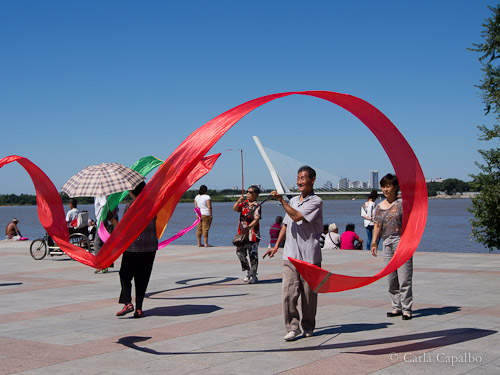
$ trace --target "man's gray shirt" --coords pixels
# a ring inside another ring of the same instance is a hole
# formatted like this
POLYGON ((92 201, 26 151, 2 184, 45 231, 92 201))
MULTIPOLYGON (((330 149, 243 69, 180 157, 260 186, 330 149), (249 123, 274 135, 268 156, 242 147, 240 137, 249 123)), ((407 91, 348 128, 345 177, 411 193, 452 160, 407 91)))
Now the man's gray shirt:
POLYGON ((283 256, 283 259, 286 260, 290 257, 312 263, 318 263, 322 261, 321 247, 319 240, 323 229, 322 200, 312 192, 300 203, 300 196, 296 196, 291 199, 289 203, 290 206, 301 213, 304 219, 298 222, 294 222, 287 213, 282 223, 286 225, 286 238, 283 256))

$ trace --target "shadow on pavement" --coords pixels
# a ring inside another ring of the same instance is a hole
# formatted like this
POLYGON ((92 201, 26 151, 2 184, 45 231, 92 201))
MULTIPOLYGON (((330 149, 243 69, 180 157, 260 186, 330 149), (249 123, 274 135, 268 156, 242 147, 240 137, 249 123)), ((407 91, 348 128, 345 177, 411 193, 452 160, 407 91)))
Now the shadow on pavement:
MULTIPOLYGON (((180 290, 205 286, 221 284, 237 280, 237 278, 232 277, 228 277, 221 279, 214 277, 205 277, 201 278, 196 278, 181 280, 177 281, 176 284, 186 285, 182 287, 169 289, 147 293, 146 294, 146 298, 150 298, 155 295, 167 292, 176 290, 180 290), (214 281, 202 283, 197 283, 192 285, 188 285, 192 281, 204 280, 207 279, 217 279, 214 281)), ((157 297, 153 299, 168 299, 166 298, 157 297)))
POLYGON ((215 305, 188 305, 179 305, 173 306, 157 307, 150 309, 144 310, 145 316, 181 316, 192 315, 207 314, 223 309, 215 305))
POLYGON ((412 312, 412 316, 415 317, 421 317, 435 315, 444 315, 453 313, 461 311, 461 307, 455 306, 443 306, 445 307, 433 308, 427 308, 415 310, 412 312))
MULTIPOLYGON (((320 345, 286 348, 262 350, 207 351, 171 352, 161 352, 145 347, 138 346, 137 343, 151 339, 151 337, 127 336, 120 338, 117 342, 123 345, 136 350, 156 355, 209 354, 246 353, 270 353, 312 351, 319 350, 335 349, 362 348, 369 346, 375 346, 384 345, 385 347, 371 350, 355 351, 349 351, 348 353, 362 354, 367 355, 382 355, 394 353, 403 353, 421 350, 429 350, 455 344, 474 340, 497 333, 498 331, 473 328, 459 328, 419 333, 393 336, 374 339, 336 343, 332 343, 325 345, 320 345), (416 341, 412 343, 408 343, 408 341, 416 341), (387 344, 395 344, 390 346, 387 344)), ((343 326, 339 326, 334 333, 338 334, 352 332, 364 326, 371 327, 377 330, 376 325, 383 329, 385 325, 358 324, 348 325, 345 332, 343 326)), ((311 342, 309 338, 304 340, 304 343, 311 342)))
POLYGON ((188 297, 172 297, 152 298, 153 299, 174 300, 188 300, 207 299, 218 298, 235 297, 239 297, 248 295, 250 293, 240 293, 242 294, 237 294, 219 295, 205 296, 207 295, 202 296, 188 297))
POLYGON ((373 324, 363 323, 357 324, 351 324, 337 325, 325 327, 317 327, 314 333, 315 336, 328 335, 333 335, 341 333, 351 333, 381 329, 387 328, 394 323, 377 323, 373 324))
POLYGON ((275 279, 259 279, 258 284, 275 284, 280 283, 282 282, 282 278, 277 278, 275 279))
POLYGON ((9 286, 20 285, 24 284, 21 282, 17 282, 15 283, 6 283, 0 284, 0 287, 5 286, 9 286))
POLYGON ((395 353, 403 353, 421 350, 428 350, 447 346, 448 345, 460 343, 478 339, 487 336, 498 333, 498 331, 473 328, 458 328, 452 329, 414 334, 410 334, 393 337, 384 338, 379 340, 367 340, 368 345, 378 344, 405 342, 404 344, 385 348, 370 350, 355 352, 359 354, 377 355, 395 353), (406 341, 412 341, 417 340, 420 342, 409 343, 406 341))

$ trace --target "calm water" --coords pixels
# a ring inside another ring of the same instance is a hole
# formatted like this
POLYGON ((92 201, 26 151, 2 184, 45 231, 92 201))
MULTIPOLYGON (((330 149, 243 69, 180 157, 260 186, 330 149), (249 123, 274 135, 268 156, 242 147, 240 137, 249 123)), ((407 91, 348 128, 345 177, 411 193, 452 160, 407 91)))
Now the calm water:
MULTIPOLYGON (((472 253, 487 253, 488 249, 471 239, 471 226, 469 222, 471 215, 466 209, 472 205, 469 199, 430 199, 429 204, 429 210, 426 228, 418 249, 420 251, 430 251, 472 253)), ((324 223, 336 222, 341 234, 347 223, 351 222, 355 224, 357 234, 366 240, 366 235, 359 209, 364 200, 333 200, 324 202, 324 223)), ((212 245, 229 246, 237 227, 238 214, 232 210, 232 203, 213 203, 214 219, 209 235, 209 241, 212 245)), ((14 216, 20 220, 19 227, 23 236, 28 236, 30 240, 43 236, 44 230, 39 222, 35 206, 21 206, 17 207, 0 207, 0 224, 6 226, 14 216)), ((177 207, 170 221, 164 234, 163 239, 170 237, 181 229, 190 225, 196 219, 192 204, 180 203, 177 207)), ((261 234, 264 240, 268 240, 268 229, 278 215, 284 216, 284 209, 276 202, 267 200, 262 207, 261 234)), ((176 241, 175 244, 196 244, 195 229, 176 241)), ((80 205, 79 210, 88 209, 90 217, 94 217, 93 205, 80 205)), ((124 206, 120 205, 120 218, 124 206)))

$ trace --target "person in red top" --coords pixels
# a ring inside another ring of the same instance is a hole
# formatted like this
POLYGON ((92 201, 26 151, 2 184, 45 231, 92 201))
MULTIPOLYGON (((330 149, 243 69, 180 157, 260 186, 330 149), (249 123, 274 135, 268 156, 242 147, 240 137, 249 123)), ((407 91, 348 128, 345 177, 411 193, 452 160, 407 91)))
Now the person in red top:
POLYGON ((352 250, 358 249, 357 248, 354 243, 356 240, 360 244, 362 250, 362 245, 363 241, 355 232, 355 225, 351 223, 350 223, 348 224, 347 224, 345 232, 341 234, 341 249, 352 250))
MULTIPOLYGON (((269 232, 270 238, 270 242, 269 247, 273 248, 277 241, 280 230, 281 230, 283 218, 282 216, 277 216, 275 222, 270 228, 269 232)), ((283 247, 283 243, 282 245, 281 243, 279 247, 283 247)))
POLYGON ((244 245, 237 247, 236 252, 241 263, 242 271, 247 271, 247 274, 243 280, 253 285, 258 281, 257 277, 258 257, 258 245, 260 238, 259 221, 261 217, 261 207, 256 199, 260 192, 259 186, 251 185, 247 191, 247 200, 242 195, 233 206, 233 210, 240 213, 238 230, 238 234, 248 234, 248 241, 244 245), (247 253, 249 260, 247 259, 247 253))

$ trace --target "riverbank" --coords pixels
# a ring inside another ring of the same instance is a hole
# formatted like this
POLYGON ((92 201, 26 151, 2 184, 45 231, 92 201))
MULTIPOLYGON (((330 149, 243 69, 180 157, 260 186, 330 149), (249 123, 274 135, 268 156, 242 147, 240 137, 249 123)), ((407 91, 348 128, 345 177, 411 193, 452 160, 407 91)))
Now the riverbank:
MULTIPOLYGON (((321 197, 324 200, 362 200, 366 199, 366 194, 359 194, 337 195, 332 195, 322 194, 321 197)), ((463 193, 465 194, 447 195, 443 194, 434 196, 429 196, 428 199, 470 199, 478 195, 478 193, 463 193)), ((227 196, 211 196, 212 202, 219 203, 234 202, 239 198, 234 196, 227 196)), ((15 207, 36 206, 36 203, 32 204, 0 204, 0 207, 15 207)), ((181 198, 179 203, 193 203, 193 199, 189 198, 181 198)), ((264 198, 265 194, 262 195, 264 198)))
MULTIPOLYGON (((456 253, 488 253, 488 249, 476 242, 471 236, 471 228, 470 219, 472 215, 468 210, 471 205, 471 201, 466 199, 433 199, 429 201, 429 206, 426 228, 417 251, 446 251, 456 253)), ((323 206, 323 218, 325 224, 336 223, 342 234, 348 223, 355 223, 357 234, 365 240, 366 234, 360 214, 360 207, 365 200, 325 200, 323 206)), ((238 214, 232 210, 233 203, 213 203, 213 212, 214 218, 209 234, 209 243, 218 246, 230 245, 237 227, 238 214)), ((0 223, 8 224, 14 216, 20 220, 19 227, 22 234, 32 240, 43 236, 45 232, 39 221, 36 206, 24 206, 22 207, 0 207, 0 223)), ((169 238, 188 226, 195 220, 195 216, 193 202, 178 204, 163 235, 162 240, 169 238)), ((275 221, 275 217, 284 215, 283 207, 273 200, 269 200, 262 205, 262 218, 260 222, 261 234, 263 241, 269 241, 269 228, 275 221)), ((189 245, 196 244, 196 235, 194 230, 175 241, 175 245, 189 245)), ((81 210, 87 209, 92 214, 94 210, 93 205, 78 205, 81 210)), ((125 205, 121 205, 119 215, 122 216, 125 205)))
MULTIPOLYGON (((151 373, 202 374, 223 374, 241 372, 256 374, 395 374, 478 374, 497 373, 500 368, 500 353, 498 349, 500 322, 500 291, 497 287, 500 270, 500 255, 482 254, 416 253, 414 259, 414 319, 410 321, 385 317, 390 308, 385 279, 362 288, 344 292, 320 295, 315 336, 285 343, 281 307, 281 259, 260 260, 258 285, 242 283, 242 273, 232 247, 199 248, 194 246, 172 245, 158 252, 144 307, 146 318, 115 317, 120 306, 117 302, 120 288, 118 274, 120 259, 111 273, 95 275, 92 269, 63 256, 36 261, 29 256, 29 243, 0 241, 0 294, 3 302, 0 306, 0 374, 25 373, 43 375, 58 373, 113 374, 151 373)), ((351 275, 375 275, 384 265, 383 260, 361 251, 324 252, 323 267, 333 272, 351 275)))
POLYGON ((428 199, 470 199, 475 197, 480 193, 472 192, 471 193, 467 193, 451 195, 442 194, 434 196, 429 196, 428 199))

